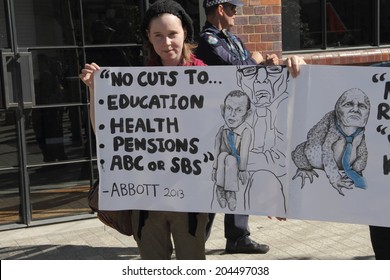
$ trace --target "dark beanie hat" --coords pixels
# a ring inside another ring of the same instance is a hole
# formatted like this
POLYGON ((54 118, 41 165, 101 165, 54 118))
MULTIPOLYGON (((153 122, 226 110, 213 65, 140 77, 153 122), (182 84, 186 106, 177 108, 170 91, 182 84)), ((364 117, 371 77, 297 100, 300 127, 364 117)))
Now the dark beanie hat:
POLYGON ((147 32, 146 32, 149 28, 150 21, 154 18, 160 14, 168 13, 177 16, 181 20, 183 27, 187 30, 187 34, 185 42, 192 42, 193 40, 194 31, 191 18, 189 16, 185 11, 181 5, 175 1, 171 0, 158 0, 149 7, 145 14, 142 26, 142 33, 143 37, 147 40, 148 39, 147 32))

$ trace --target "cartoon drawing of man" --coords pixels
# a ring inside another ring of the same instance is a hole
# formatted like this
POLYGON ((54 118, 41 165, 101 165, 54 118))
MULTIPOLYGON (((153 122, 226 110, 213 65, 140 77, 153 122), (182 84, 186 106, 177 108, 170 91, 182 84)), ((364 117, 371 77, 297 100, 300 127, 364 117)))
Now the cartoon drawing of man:
POLYGON ((251 176, 246 190, 248 206, 250 208, 250 201, 249 192, 254 190, 252 186, 256 186, 257 190, 267 191, 270 195, 269 199, 264 198, 263 204, 265 205, 271 201, 278 200, 281 207, 276 211, 280 216, 284 215, 286 210, 283 186, 283 179, 286 174, 285 165, 286 167, 284 150, 286 150, 285 137, 287 130, 287 123, 284 116, 279 121, 280 112, 287 112, 287 105, 288 94, 287 89, 289 73, 285 67, 280 65, 272 66, 255 65, 255 66, 238 67, 237 74, 237 82, 243 91, 248 92, 253 108, 253 113, 251 119, 247 121, 253 127, 254 133, 253 147, 249 154, 248 166, 251 176))
MULTIPOLYGON (((280 144, 284 142, 284 133, 286 133, 286 121, 278 122, 278 112, 282 106, 287 105, 288 92, 287 91, 287 84, 289 73, 283 66, 269 66, 267 67, 260 65, 244 67, 238 69, 237 74, 238 85, 245 91, 249 91, 251 101, 254 107, 254 114, 251 122, 256 134, 253 152, 262 153, 273 162, 276 159, 284 158, 283 154, 285 147, 280 144)), ((282 159, 279 163, 284 168, 285 164, 282 159)))
POLYGON ((358 88, 353 88, 346 91, 340 96, 335 105, 335 109, 326 114, 313 128, 309 130, 306 141, 298 145, 292 153, 292 158, 298 169, 293 179, 300 177, 302 180, 301 187, 303 188, 306 179, 313 183, 313 176, 319 177, 314 169, 324 170, 332 187, 336 189, 340 195, 344 195, 342 189, 352 189, 353 186, 364 189, 366 188, 366 183, 362 173, 366 166, 368 154, 365 140, 364 129, 368 120, 370 109, 370 101, 366 94, 358 88))
POLYGON ((215 156, 216 160, 213 165, 212 178, 216 185, 216 194, 217 200, 221 208, 227 207, 232 211, 236 210, 237 202, 236 194, 239 190, 240 182, 244 185, 248 182, 248 175, 247 168, 249 151, 251 147, 253 130, 246 121, 251 114, 251 103, 249 97, 243 92, 238 90, 234 90, 227 95, 221 108, 221 112, 224 119, 225 123, 218 131, 215 141, 215 156))

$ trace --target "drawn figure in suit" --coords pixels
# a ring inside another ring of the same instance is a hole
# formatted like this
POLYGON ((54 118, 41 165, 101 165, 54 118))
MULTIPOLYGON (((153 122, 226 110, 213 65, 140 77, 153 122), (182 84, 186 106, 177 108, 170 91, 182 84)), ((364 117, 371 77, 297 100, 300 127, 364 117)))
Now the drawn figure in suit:
POLYGON ((237 204, 237 193, 240 188, 240 184, 245 185, 248 181, 249 174, 247 170, 249 151, 251 147, 253 136, 252 127, 246 121, 251 114, 251 103, 249 97, 243 92, 239 90, 233 90, 227 95, 221 108, 221 112, 225 122, 220 128, 217 134, 215 142, 215 156, 216 160, 213 165, 212 178, 216 185, 216 194, 217 200, 221 208, 228 207, 231 211, 235 211, 237 204))

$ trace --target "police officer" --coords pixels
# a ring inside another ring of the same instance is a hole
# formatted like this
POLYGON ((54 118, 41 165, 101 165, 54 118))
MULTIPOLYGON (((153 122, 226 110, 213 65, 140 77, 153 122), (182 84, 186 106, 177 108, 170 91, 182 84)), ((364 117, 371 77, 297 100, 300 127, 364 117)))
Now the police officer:
MULTIPOLYGON (((207 18, 207 20, 201 32, 196 53, 197 57, 209 65, 256 65, 261 63, 272 64, 278 64, 278 59, 276 55, 268 55, 266 60, 258 51, 250 53, 239 38, 228 30, 234 25, 234 21, 237 6, 243 6, 242 1, 230 0, 204 0, 203 5, 207 18)), ((263 244, 259 244, 249 238, 250 233, 248 223, 249 215, 225 214, 224 224, 225 228, 226 247, 225 251, 230 254, 239 253, 258 253, 263 254, 268 252, 270 246, 263 244)))
POLYGON ((254 65, 262 63, 273 64, 278 64, 278 58, 275 54, 267 55, 266 61, 258 51, 250 53, 240 39, 229 31, 234 25, 234 21, 236 13, 236 6, 243 6, 242 1, 232 0, 204 0, 203 5, 207 18, 207 20, 201 32, 198 46, 196 54, 198 58, 202 59, 207 65, 254 65))

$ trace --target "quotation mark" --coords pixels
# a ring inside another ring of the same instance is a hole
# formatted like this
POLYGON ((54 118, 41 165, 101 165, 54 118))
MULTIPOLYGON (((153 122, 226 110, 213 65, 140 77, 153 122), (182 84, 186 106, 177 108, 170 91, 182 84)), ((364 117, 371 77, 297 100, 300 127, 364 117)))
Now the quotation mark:
MULTIPOLYGON (((382 135, 385 135, 387 133, 386 130, 388 127, 384 127, 381 125, 379 125, 376 130, 378 130, 376 131, 382 135)), ((390 142, 390 133, 387 137, 389 144, 390 142)))
POLYGON ((207 155, 205 152, 204 157, 204 161, 206 164, 209 160, 212 161, 214 160, 214 157, 211 152, 207 152, 207 155))
POLYGON ((384 77, 386 73, 381 74, 378 81, 378 77, 379 73, 378 74, 374 74, 372 78, 372 80, 374 83, 378 83, 380 81, 384 81, 385 79, 384 77))
POLYGON ((102 71, 100 75, 100 78, 103 79, 109 79, 110 75, 109 76, 110 70, 106 70, 106 69, 102 71))
POLYGON ((383 136, 384 134, 385 136, 386 132, 387 127, 382 127, 384 126, 380 125, 377 127, 377 132, 382 134, 383 136))

